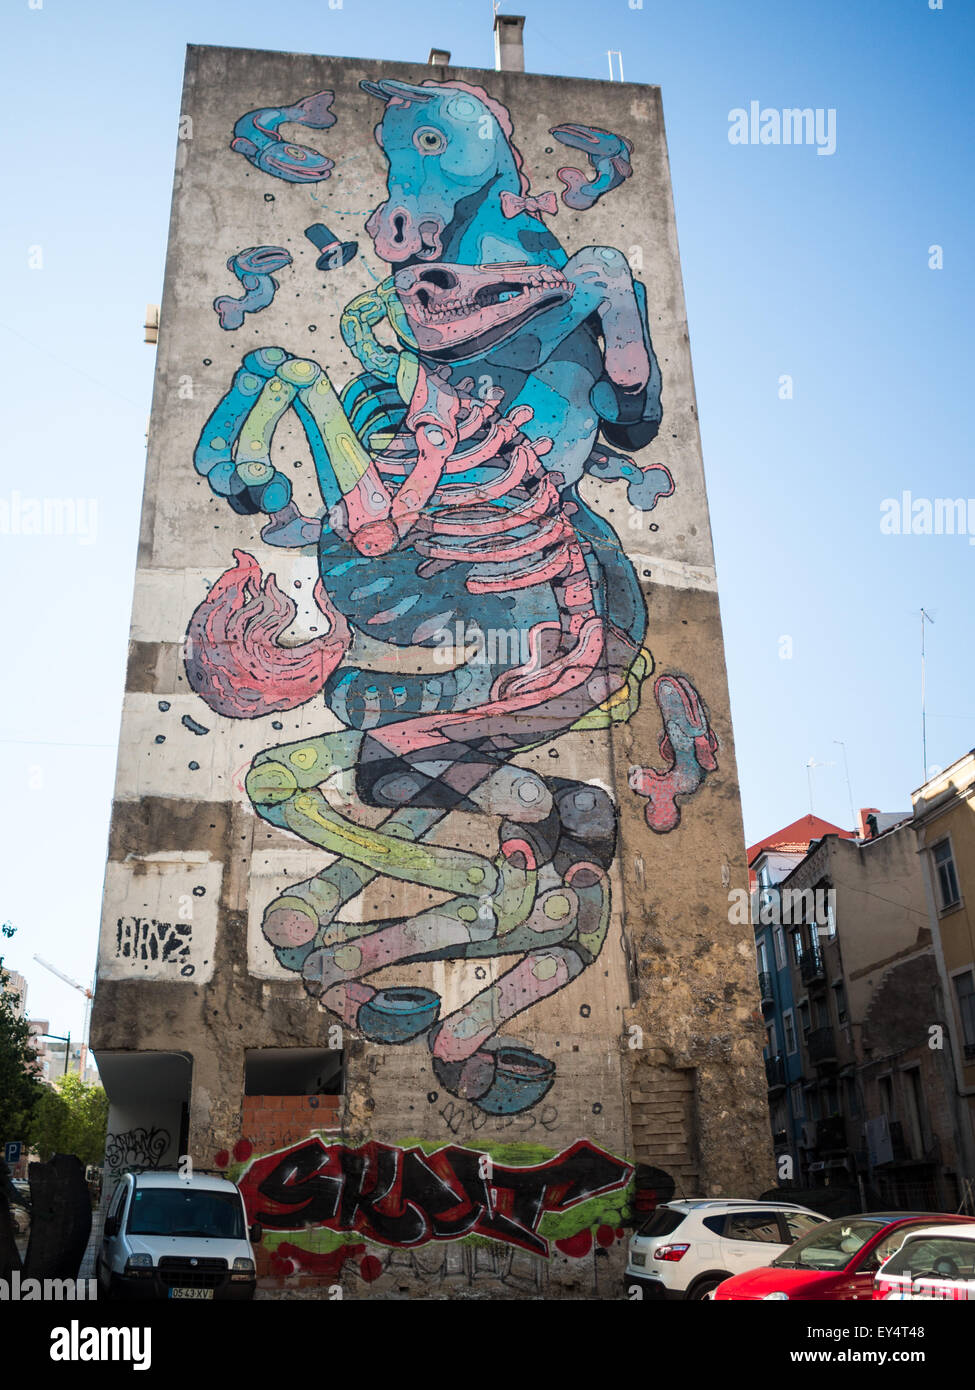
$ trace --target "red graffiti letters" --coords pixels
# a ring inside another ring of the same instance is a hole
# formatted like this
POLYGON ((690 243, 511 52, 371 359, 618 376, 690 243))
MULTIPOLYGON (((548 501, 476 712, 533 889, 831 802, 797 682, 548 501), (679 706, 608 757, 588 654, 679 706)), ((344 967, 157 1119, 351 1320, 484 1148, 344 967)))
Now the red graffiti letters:
POLYGON ((547 1257, 550 1245, 537 1231, 544 1213, 561 1213, 591 1198, 626 1187, 633 1167, 582 1139, 543 1164, 511 1167, 494 1162, 487 1153, 450 1145, 428 1154, 416 1147, 401 1149, 374 1142, 355 1149, 314 1139, 254 1161, 239 1182, 250 1219, 278 1231, 317 1226, 359 1234, 379 1244, 410 1248, 435 1240, 450 1240, 473 1234, 486 1236, 547 1257))

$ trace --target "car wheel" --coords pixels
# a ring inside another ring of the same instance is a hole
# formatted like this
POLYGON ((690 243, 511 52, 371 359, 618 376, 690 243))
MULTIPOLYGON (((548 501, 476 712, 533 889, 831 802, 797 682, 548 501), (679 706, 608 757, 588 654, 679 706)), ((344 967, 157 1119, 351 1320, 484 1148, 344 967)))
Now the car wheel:
POLYGON ((713 1300, 715 1291, 719 1284, 723 1282, 725 1277, 730 1276, 724 1276, 720 1278, 706 1279, 693 1286, 686 1297, 693 1301, 713 1300))

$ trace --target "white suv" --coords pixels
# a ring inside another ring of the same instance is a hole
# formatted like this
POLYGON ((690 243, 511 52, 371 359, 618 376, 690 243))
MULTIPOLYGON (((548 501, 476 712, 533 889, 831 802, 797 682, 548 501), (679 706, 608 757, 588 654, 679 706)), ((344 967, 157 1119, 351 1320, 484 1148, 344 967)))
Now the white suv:
POLYGON ((827 1218, 798 1205, 770 1201, 699 1199, 673 1201, 660 1205, 630 1239, 625 1281, 628 1298, 710 1299, 716 1286, 733 1275, 767 1265, 788 1247, 827 1218))

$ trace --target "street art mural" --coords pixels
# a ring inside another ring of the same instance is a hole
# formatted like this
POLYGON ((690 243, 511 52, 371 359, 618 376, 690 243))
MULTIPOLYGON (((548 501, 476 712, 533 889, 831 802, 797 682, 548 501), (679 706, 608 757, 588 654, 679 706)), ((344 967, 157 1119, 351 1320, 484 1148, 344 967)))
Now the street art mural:
MULTIPOLYGON (((339 383, 317 362, 272 344, 248 352, 198 438, 194 467, 240 519, 241 548, 189 620, 185 665, 190 686, 213 712, 231 719, 257 719, 322 698, 342 728, 268 748, 254 759, 245 781, 256 814, 332 857, 315 876, 291 886, 266 907, 262 929, 277 958, 341 1024, 384 1047, 424 1040, 438 1086, 487 1114, 516 1114, 537 1105, 555 1083, 555 1063, 504 1032, 515 1018, 579 978, 599 957, 609 930, 618 810, 604 785, 523 768, 516 758, 567 733, 625 723, 650 694, 661 714, 660 766, 635 766, 628 782, 655 834, 676 830, 683 805, 717 766, 717 743, 704 701, 684 674, 655 672, 641 584, 613 526, 583 499, 582 478, 626 480, 629 505, 649 512, 676 489, 666 467, 632 458, 656 437, 662 418, 662 379, 649 328, 647 293, 619 249, 596 244, 568 251, 546 222, 559 212, 554 191, 532 192, 508 110, 483 89, 460 82, 412 84, 385 78, 360 84, 380 104, 375 136, 388 166, 386 194, 364 223, 383 277, 344 304, 340 333, 361 370, 339 383), (317 551, 320 631, 304 643, 283 640, 297 607, 247 549, 247 518, 254 518, 264 545, 317 551), (431 961, 477 961, 516 956, 515 963, 447 1015, 433 990, 370 984, 379 969, 431 961), (338 913, 377 877, 437 890, 447 900, 417 914, 348 923, 338 913), (275 430, 286 419, 304 431, 322 505, 308 516, 297 505, 288 473, 271 461, 275 430), (516 633, 515 644, 455 647, 454 662, 431 669, 416 659, 471 631, 516 633), (483 847, 434 842, 430 836, 455 811, 481 817, 483 847), (372 669, 356 655, 365 637, 403 653, 397 668, 372 669)), ((235 125, 232 147, 265 174, 296 183, 328 179, 336 161, 279 135, 287 121, 341 133, 331 93, 319 92, 292 105, 247 112, 235 125)), ((312 1150, 293 1156, 262 1198, 280 1218, 296 1193, 325 1209, 370 1172, 393 1184, 439 1170, 417 1155, 327 1158, 335 1177, 302 1166, 312 1150)), ((633 175, 631 141, 591 126, 557 125, 552 137, 587 156, 591 170, 559 169, 564 206, 584 212, 633 175)), ((445 1150, 443 1179, 458 1205, 403 1207, 415 1241, 471 1218, 467 1151, 445 1150)), ((308 230, 335 287, 354 248, 318 224, 308 230)), ((512 1223, 530 1245, 545 1185, 511 1216, 487 1207, 476 1223, 512 1223)), ((394 1228, 377 1204, 368 1208, 375 1240, 394 1228)), ((243 299, 224 311, 236 314, 261 306, 243 299)), ((574 1174, 576 1149, 558 1159, 574 1174)))
POLYGON ((230 147, 260 171, 288 182, 301 183, 317 182, 329 178, 334 162, 310 147, 284 140, 279 136, 280 127, 289 123, 319 130, 327 129, 335 123, 336 117, 330 110, 334 97, 332 92, 318 92, 291 105, 256 109, 245 114, 236 122, 230 147))
MULTIPOLYGON (((583 1139, 538 1163, 508 1164, 484 1151, 455 1146, 399 1147, 374 1142, 353 1148, 315 1138, 253 1161, 238 1179, 250 1219, 270 1231, 303 1232, 313 1227, 398 1249, 412 1249, 434 1242, 453 1242, 468 1237, 480 1237, 548 1258, 551 1242, 538 1230, 545 1219, 573 1213, 572 1235, 556 1238, 565 1253, 581 1256, 593 1247, 589 1225, 615 1233, 634 1168, 583 1139), (596 1201, 617 1194, 602 1208, 596 1201), (611 1213, 616 1224, 610 1228, 604 1218, 611 1213)), ((314 1256, 304 1258, 312 1269, 314 1256)))
POLYGON ((270 305, 279 286, 272 273, 291 264, 292 259, 289 252, 279 246, 265 246, 247 248, 228 259, 226 267, 235 274, 245 292, 243 296, 236 298, 225 295, 215 298, 213 307, 218 316, 221 328, 232 332, 241 326, 247 313, 256 313, 270 305))

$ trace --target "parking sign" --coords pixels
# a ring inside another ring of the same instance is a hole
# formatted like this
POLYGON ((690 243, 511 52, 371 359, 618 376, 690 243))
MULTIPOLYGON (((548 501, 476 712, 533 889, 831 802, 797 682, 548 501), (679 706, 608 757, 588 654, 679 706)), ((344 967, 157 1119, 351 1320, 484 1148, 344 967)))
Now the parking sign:
POLYGON ((11 1141, 4 1144, 4 1156, 5 1160, 8 1165, 14 1165, 20 1160, 22 1147, 21 1141, 11 1141))

